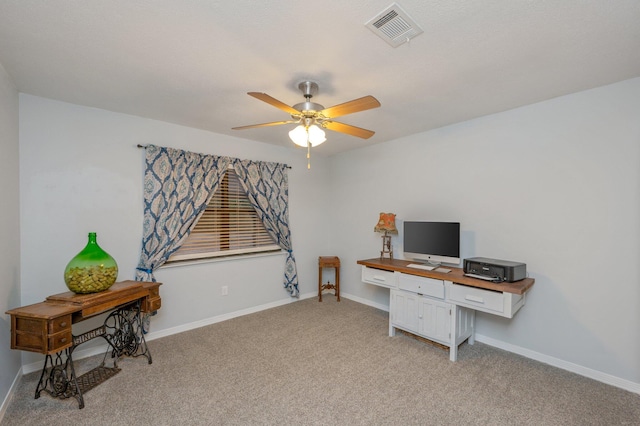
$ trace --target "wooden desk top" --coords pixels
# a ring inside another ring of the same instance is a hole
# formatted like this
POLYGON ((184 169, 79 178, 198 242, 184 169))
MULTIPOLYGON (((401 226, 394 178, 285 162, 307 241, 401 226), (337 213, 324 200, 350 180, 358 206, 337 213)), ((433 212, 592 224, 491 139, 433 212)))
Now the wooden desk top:
POLYGON ((52 354, 57 353, 74 345, 74 339, 72 333, 72 325, 93 316, 117 309, 135 301, 140 301, 140 311, 145 312, 153 312, 159 309, 161 305, 159 290, 161 283, 149 282, 124 281, 113 284, 109 289, 97 293, 85 294, 77 294, 69 291, 47 297, 45 301, 38 303, 13 309, 6 312, 11 318, 11 348, 45 354, 52 354))
POLYGON ((378 258, 362 260, 357 261, 358 264, 377 269, 392 271, 396 271, 409 274, 448 281, 464 285, 491 290, 516 294, 524 294, 536 281, 532 278, 526 278, 522 280, 511 283, 506 282, 496 283, 473 278, 465 276, 463 269, 446 266, 447 269, 451 269, 450 273, 439 272, 435 270, 430 271, 406 266, 414 262, 398 259, 378 258))
POLYGON ((162 283, 152 282, 123 281, 115 283, 108 289, 101 292, 86 294, 77 294, 70 291, 50 296, 43 302, 13 309, 6 312, 6 314, 39 319, 52 319, 68 314, 72 314, 74 323, 130 302, 149 296, 152 290, 157 288, 162 283))
POLYGON ((143 282, 131 281, 115 282, 109 289, 100 292, 87 294, 77 294, 70 291, 46 297, 46 302, 51 303, 58 303, 75 306, 77 307, 77 311, 74 315, 74 323, 90 317, 141 298, 149 294, 148 289, 144 287, 143 282))
POLYGON ((66 315, 71 314, 77 311, 77 307, 61 304, 54 304, 41 302, 39 303, 25 306, 6 311, 6 314, 11 315, 18 315, 25 318, 44 319, 44 320, 57 318, 66 315))
POLYGON ((46 300, 50 302, 57 302, 81 306, 89 306, 100 300, 108 300, 116 298, 122 295, 141 290, 142 288, 142 282, 130 281, 116 282, 108 289, 100 292, 85 294, 79 294, 69 291, 46 297, 46 300))

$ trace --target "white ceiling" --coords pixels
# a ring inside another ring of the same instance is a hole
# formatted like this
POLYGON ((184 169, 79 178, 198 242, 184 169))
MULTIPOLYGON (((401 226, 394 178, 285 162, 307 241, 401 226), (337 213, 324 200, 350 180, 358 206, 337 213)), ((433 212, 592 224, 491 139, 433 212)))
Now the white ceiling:
POLYGON ((391 4, 392 0, 326 0, 319 2, 292 0, 0 0, 0 61, 21 92, 174 123, 283 146, 294 146, 286 134, 294 125, 235 131, 231 127, 290 119, 286 113, 245 94, 249 91, 264 92, 289 105, 304 101, 296 83, 307 78, 318 82, 321 91, 312 100, 327 107, 367 95, 374 95, 383 105, 379 108, 341 117, 338 121, 377 131, 368 141, 328 131, 327 142, 313 149, 324 156, 397 138, 586 89, 640 76, 640 0, 398 0, 398 4, 424 29, 424 33, 394 49, 367 29, 364 24, 391 4))

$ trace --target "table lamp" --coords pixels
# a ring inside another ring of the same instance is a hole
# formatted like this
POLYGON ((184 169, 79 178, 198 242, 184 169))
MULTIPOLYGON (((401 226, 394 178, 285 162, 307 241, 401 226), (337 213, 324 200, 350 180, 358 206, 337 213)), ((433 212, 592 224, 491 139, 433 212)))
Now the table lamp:
POLYGON ((395 225, 395 214, 391 213, 380 213, 380 217, 378 222, 374 229, 375 232, 381 232, 385 233, 382 236, 383 244, 380 258, 383 259, 385 254, 388 254, 390 259, 393 259, 393 251, 391 243, 391 237, 388 233, 397 234, 398 232, 395 225))

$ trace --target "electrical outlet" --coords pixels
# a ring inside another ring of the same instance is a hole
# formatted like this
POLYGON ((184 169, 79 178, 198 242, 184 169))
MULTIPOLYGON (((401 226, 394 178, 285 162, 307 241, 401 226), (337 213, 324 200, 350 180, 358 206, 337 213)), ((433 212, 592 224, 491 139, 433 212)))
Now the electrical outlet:
POLYGON ((228 295, 228 286, 222 286, 221 289, 221 295, 224 296, 228 295))

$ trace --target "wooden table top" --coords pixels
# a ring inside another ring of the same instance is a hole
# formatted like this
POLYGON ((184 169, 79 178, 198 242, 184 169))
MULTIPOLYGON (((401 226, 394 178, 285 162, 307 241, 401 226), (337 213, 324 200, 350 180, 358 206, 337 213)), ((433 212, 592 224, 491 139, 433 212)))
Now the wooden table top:
POLYGON ((491 290, 516 294, 521 295, 530 289, 536 281, 532 278, 526 278, 522 280, 514 282, 505 282, 497 283, 469 277, 465 276, 463 269, 454 267, 444 266, 452 271, 447 273, 434 270, 430 271, 406 266, 415 262, 397 259, 379 258, 358 260, 357 264, 377 269, 400 272, 414 275, 449 281, 459 284, 491 290))
POLYGON ((115 283, 108 289, 100 292, 87 294, 77 294, 70 291, 49 296, 42 302, 9 310, 6 314, 32 318, 51 319, 70 313, 74 315, 74 323, 90 317, 149 295, 150 289, 161 285, 161 283, 149 283, 129 280, 115 283))

